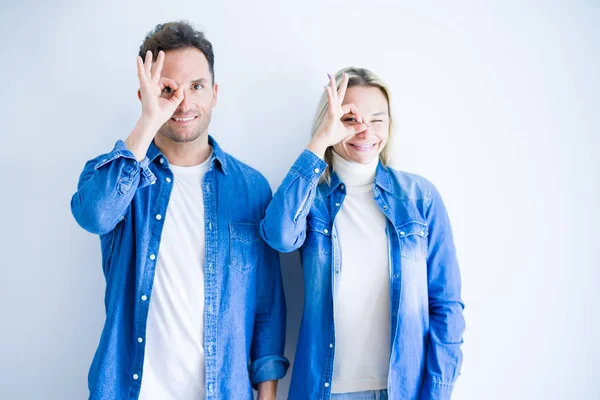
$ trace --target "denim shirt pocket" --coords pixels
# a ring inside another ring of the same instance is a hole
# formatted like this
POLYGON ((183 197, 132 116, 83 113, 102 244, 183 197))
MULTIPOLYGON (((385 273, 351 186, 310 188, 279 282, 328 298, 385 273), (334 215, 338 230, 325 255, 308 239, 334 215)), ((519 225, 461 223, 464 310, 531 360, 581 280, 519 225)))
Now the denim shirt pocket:
POLYGON ((428 257, 428 228, 427 224, 417 221, 409 221, 400 224, 394 228, 397 232, 400 244, 400 250, 402 258, 413 260, 420 260, 428 257))
POLYGON ((305 243, 306 249, 315 254, 331 254, 332 249, 331 238, 331 232, 332 228, 331 225, 320 219, 315 217, 309 217, 307 220, 307 230, 305 243))
POLYGON ((258 255, 260 242, 259 229, 259 225, 254 223, 229 223, 230 243, 230 266, 235 269, 243 273, 247 273, 255 269, 258 259, 258 255))

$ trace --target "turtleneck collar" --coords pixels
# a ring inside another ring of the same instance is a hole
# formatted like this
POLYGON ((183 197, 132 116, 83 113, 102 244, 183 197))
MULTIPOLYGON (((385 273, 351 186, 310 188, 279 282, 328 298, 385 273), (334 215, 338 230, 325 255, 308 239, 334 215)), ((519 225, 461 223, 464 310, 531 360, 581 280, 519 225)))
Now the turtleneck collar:
POLYGON ((333 170, 339 178, 346 186, 346 193, 364 193, 372 190, 375 179, 377 167, 379 162, 379 157, 375 158, 370 164, 362 164, 346 160, 334 151, 332 153, 333 156, 332 163, 333 170))

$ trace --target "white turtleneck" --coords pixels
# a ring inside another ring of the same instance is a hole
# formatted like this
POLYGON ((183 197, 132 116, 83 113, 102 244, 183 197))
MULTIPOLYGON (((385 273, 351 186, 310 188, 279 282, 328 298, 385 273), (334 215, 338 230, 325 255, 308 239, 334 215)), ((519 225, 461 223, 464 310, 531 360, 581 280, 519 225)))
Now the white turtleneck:
POLYGON ((390 287, 388 253, 388 241, 386 231, 386 218, 374 200, 373 188, 378 159, 367 165, 351 162, 333 152, 333 170, 345 185, 347 194, 335 219, 335 225, 341 245, 342 264, 340 284, 336 291, 335 336, 336 341, 332 387, 332 393, 344 393, 386 389, 389 366, 391 329, 390 322, 390 287))

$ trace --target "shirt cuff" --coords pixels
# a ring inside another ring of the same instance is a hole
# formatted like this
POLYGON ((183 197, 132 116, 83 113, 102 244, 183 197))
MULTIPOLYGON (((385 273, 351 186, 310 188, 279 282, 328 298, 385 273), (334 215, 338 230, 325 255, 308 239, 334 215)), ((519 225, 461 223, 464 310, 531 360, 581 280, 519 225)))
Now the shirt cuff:
MULTIPOLYGON (((141 188, 156 182, 156 177, 152 172, 149 167, 150 160, 146 157, 141 161, 137 161, 135 156, 126 146, 123 140, 118 140, 115 145, 112 151, 104 156, 95 166, 94 169, 96 170, 109 163, 119 158, 124 158, 133 160, 133 166, 136 168, 141 168, 141 179, 138 188, 141 188)), ((135 174, 128 174, 131 176, 135 176, 135 174)))
POLYGON ((282 379, 285 375, 290 364, 286 357, 273 355, 262 357, 252 362, 249 368, 250 376, 252 387, 256 390, 259 383, 267 381, 282 379))
POLYGON ((291 169, 302 177, 309 182, 317 182, 328 166, 326 162, 312 152, 308 150, 304 150, 296 160, 291 169))
POLYGON ((443 382, 435 378, 427 377, 423 385, 421 393, 420 400, 450 400, 454 385, 450 383, 443 382))

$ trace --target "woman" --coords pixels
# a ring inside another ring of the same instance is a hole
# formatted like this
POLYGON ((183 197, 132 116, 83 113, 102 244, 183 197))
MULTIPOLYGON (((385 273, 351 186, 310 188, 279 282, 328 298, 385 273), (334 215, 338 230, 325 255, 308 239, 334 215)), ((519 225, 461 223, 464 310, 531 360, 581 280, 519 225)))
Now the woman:
POLYGON ((449 221, 442 201, 435 187, 422 177, 394 170, 388 166, 393 136, 389 89, 372 73, 366 69, 348 68, 337 73, 326 86, 313 127, 312 140, 293 165, 274 197, 261 224, 261 233, 266 242, 279 251, 288 252, 300 248, 305 284, 305 303, 289 395, 289 399, 449 399, 461 366, 462 356, 460 348, 464 326, 460 293, 461 282, 449 221))

